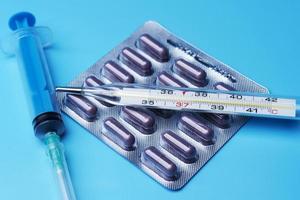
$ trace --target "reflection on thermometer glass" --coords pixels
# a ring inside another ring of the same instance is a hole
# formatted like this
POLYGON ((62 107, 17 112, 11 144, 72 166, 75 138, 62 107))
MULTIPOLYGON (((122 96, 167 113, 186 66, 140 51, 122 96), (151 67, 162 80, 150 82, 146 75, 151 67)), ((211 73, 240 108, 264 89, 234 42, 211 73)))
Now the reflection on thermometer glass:
POLYGON ((209 112, 219 113, 234 114, 247 116, 264 117, 288 119, 300 119, 300 109, 299 98, 293 98, 275 95, 252 93, 233 91, 207 90, 203 90, 196 88, 188 88, 160 86, 151 86, 139 84, 125 84, 112 84, 95 87, 57 87, 56 91, 93 97, 102 101, 116 105, 137 106, 150 107, 164 109, 209 112))

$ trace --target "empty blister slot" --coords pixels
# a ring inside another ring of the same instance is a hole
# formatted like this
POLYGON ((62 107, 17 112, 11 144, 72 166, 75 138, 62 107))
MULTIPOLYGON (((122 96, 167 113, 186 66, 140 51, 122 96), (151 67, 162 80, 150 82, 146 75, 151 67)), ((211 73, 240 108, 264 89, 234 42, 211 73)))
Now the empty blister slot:
POLYGON ((148 34, 144 34, 140 36, 137 42, 137 45, 139 49, 140 49, 149 55, 154 59, 160 62, 167 62, 169 59, 169 53, 168 49, 164 46, 158 41, 148 34))
POLYGON ((206 79, 207 75, 205 71, 199 67, 183 59, 179 59, 175 61, 175 63, 173 67, 173 71, 194 85, 199 86, 197 87, 202 87, 208 84, 208 80, 206 79))
POLYGON ((148 60, 143 56, 134 50, 128 47, 124 47, 126 48, 122 49, 120 57, 121 61, 134 71, 140 75, 143 76, 149 76, 153 73, 152 66, 151 62, 148 60))
POLYGON ((186 163, 192 163, 196 161, 198 156, 197 155, 197 151, 195 147, 191 144, 181 137, 177 135, 177 134, 170 130, 163 132, 161 136, 162 143, 162 147, 178 158, 182 161, 186 163))
POLYGON ((178 172, 176 164, 173 162, 168 158, 159 150, 155 147, 153 146, 149 146, 151 147, 147 147, 142 153, 141 156, 141 160, 143 164, 155 172, 160 176, 166 180, 169 181, 173 181, 177 179, 178 177, 178 172))
POLYGON ((183 113, 179 119, 178 126, 179 129, 186 134, 192 138, 196 141, 199 142, 204 145, 210 145, 214 143, 214 133, 213 129, 212 129, 205 124, 205 122, 200 119, 189 113, 183 113))
POLYGON ((70 94, 66 95, 65 103, 67 107, 74 111, 75 113, 85 120, 90 122, 96 119, 97 115, 97 107, 94 105, 93 105, 91 101, 90 101, 86 98, 80 95, 73 95, 70 94))
POLYGON ((155 130, 155 120, 153 116, 148 112, 144 110, 139 108, 129 107, 122 107, 121 112, 121 116, 124 120, 142 133, 145 134, 152 134, 155 130))
POLYGON ((113 117, 109 117, 104 120, 104 127, 106 131, 104 131, 105 136, 107 137, 112 141, 123 149, 129 151, 134 150, 135 148, 135 139, 134 135, 129 132, 121 123, 114 118, 113 117))
MULTIPOLYGON (((102 85, 104 85, 104 83, 99 79, 93 75, 88 76, 85 80, 84 84, 86 85, 84 86, 93 87, 98 87, 102 85)), ((105 106, 110 107, 115 106, 111 104, 100 100, 98 100, 101 104, 105 106)))
MULTIPOLYGON (((230 127, 231 122, 231 118, 230 115, 226 114, 210 113, 203 113, 202 116, 203 116, 209 121, 220 128, 221 128, 225 129, 230 127)), ((216 82, 218 83, 214 84, 214 89, 218 90, 231 91, 235 91, 235 88, 222 82, 216 82)))
POLYGON ((118 64, 116 62, 112 61, 109 61, 105 63, 102 70, 102 74, 108 79, 112 82, 118 82, 129 83, 133 83, 134 81, 134 77, 128 72, 118 64))

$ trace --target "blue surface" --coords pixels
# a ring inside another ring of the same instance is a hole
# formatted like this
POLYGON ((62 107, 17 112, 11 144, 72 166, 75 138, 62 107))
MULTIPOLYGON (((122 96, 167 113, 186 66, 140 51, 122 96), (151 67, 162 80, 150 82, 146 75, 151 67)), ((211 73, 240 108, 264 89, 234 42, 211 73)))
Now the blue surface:
MULTIPOLYGON (((9 33, 7 22, 12 14, 25 10, 32 12, 37 18, 37 25, 45 25, 52 28, 55 38, 55 44, 46 52, 56 85, 64 85, 127 37, 139 26, 149 19, 158 21, 176 34, 267 87, 274 93, 289 95, 299 95, 300 52, 299 1, 264 1, 254 0, 247 2, 243 1, 186 1, 175 3, 171 1, 140 1, 83 1, 79 3, 55 0, 49 1, 23 1, 3 0, 0 9, 0 39, 9 33)), ((181 190, 177 192, 168 191, 126 161, 71 120, 64 116, 68 134, 64 141, 74 185, 78 199, 196 199, 300 199, 300 172, 300 123, 276 120, 253 119, 181 190)), ((42 145, 34 136, 15 58, 6 58, 0 55, 0 88, 2 92, 0 100, 2 115, 0 119, 1 127, 0 152, 0 199, 19 199, 42 200, 55 199, 55 188, 53 184, 51 170, 42 145)))

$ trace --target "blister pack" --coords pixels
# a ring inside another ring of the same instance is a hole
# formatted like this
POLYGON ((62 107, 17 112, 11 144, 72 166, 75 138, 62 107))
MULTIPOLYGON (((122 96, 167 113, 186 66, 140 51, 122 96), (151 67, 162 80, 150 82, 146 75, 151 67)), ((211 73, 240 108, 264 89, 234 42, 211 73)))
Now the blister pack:
MULTIPOLYGON (((154 179, 164 186, 172 190, 177 190, 184 186, 191 178, 241 127, 248 119, 244 117, 223 114, 183 112, 158 109, 151 109, 132 107, 115 106, 92 98, 62 93, 57 95, 62 111, 67 114, 91 133, 154 179)), ((207 89, 228 90, 234 90, 264 93, 269 92, 265 88, 203 52, 180 39, 154 21, 147 22, 127 39, 70 82, 68 86, 98 86, 103 84, 120 82, 127 83, 139 83, 153 85, 160 85, 180 87, 199 87, 207 89)))

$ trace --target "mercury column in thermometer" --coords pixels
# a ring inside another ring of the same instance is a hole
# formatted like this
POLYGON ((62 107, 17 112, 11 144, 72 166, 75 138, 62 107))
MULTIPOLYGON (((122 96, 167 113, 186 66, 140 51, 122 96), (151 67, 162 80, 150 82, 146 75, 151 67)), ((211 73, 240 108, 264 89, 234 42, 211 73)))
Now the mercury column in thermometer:
POLYGON ((87 87, 83 88, 79 87, 60 87, 55 90, 57 91, 90 96, 109 103, 117 105, 135 106, 150 107, 162 109, 181 110, 190 111, 209 112, 250 116, 291 119, 300 119, 300 111, 299 98, 289 98, 281 96, 266 94, 249 93, 233 91, 207 90, 203 90, 196 88, 182 88, 159 86, 156 87, 144 85, 126 84, 113 84, 96 87, 87 87))

